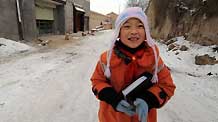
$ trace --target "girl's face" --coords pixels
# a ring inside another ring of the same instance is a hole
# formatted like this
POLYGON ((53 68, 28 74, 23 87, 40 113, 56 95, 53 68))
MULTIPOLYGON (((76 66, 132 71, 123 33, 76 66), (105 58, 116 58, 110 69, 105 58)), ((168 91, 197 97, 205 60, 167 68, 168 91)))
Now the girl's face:
POLYGON ((128 19, 121 27, 120 32, 119 38, 120 37, 122 43, 123 43, 127 46, 131 48, 135 48, 139 46, 146 38, 145 35, 145 31, 143 23, 138 19, 136 18, 132 18, 128 19))

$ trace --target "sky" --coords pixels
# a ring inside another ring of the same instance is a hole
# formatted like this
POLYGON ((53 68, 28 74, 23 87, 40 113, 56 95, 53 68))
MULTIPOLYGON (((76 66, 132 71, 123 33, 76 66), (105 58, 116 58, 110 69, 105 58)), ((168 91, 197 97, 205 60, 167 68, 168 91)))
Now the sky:
MULTIPOLYGON (((58 49, 49 49, 38 47, 38 51, 22 53, 20 51, 23 50, 29 50, 32 48, 20 43, 16 43, 11 40, 0 38, 0 44, 4 44, 0 48, 0 52, 10 56, 3 59, 0 54, 0 121, 3 122, 97 122, 98 106, 98 101, 92 92, 90 78, 101 53, 109 48, 112 31, 109 31, 97 32, 95 36, 93 35, 82 37, 78 40, 73 36, 70 44, 58 49), (19 51, 17 53, 13 52, 15 50, 19 51)), ((218 64, 214 65, 195 65, 195 55, 202 55, 206 53, 217 58, 218 60, 218 53, 213 52, 211 46, 202 46, 188 42, 182 37, 177 37, 176 45, 180 46, 184 45, 190 48, 186 51, 167 51, 167 46, 161 43, 157 43, 161 57, 170 70, 176 87, 175 95, 172 97, 168 103, 158 110, 158 122, 218 122, 218 88, 217 90, 218 82, 218 64), (214 75, 207 75, 210 71, 214 75)))
POLYGON ((90 9, 93 11, 104 14, 107 14, 111 12, 114 12, 118 14, 125 8, 125 4, 127 0, 90 0, 90 9))

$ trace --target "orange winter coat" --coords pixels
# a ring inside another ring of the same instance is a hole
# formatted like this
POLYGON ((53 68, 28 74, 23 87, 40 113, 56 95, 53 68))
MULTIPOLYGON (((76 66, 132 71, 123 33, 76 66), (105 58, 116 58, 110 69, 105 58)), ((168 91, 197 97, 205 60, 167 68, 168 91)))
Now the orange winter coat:
MULTIPOLYGON (((131 63, 127 65, 122 58, 120 58, 116 55, 114 51, 112 51, 112 53, 110 65, 111 75, 109 83, 108 81, 104 75, 104 65, 106 64, 107 56, 107 52, 104 52, 101 56, 100 60, 98 62, 95 70, 91 78, 92 84, 93 89, 98 92, 107 87, 112 87, 118 92, 119 92, 128 84, 129 84, 127 80, 131 81, 133 79, 131 79, 126 78, 130 76, 130 75, 134 76, 132 77, 137 76, 146 71, 152 73, 154 69, 154 62, 155 64, 154 54, 152 48, 148 47, 144 48, 143 48, 139 57, 136 56, 138 55, 132 55, 133 59, 134 59, 131 63), (130 66, 133 66, 134 71, 132 72, 130 66), (131 65, 132 62, 135 65, 131 65)), ((157 83, 148 89, 148 90, 156 96, 161 106, 160 107, 167 102, 174 93, 175 88, 176 88, 172 80, 171 75, 168 69, 164 64, 162 60, 159 56, 159 53, 157 47, 156 48, 158 55, 159 59, 158 64, 158 83, 157 83), (166 94, 167 95, 166 99, 162 99, 159 93, 163 90, 166 94)), ((99 122, 139 122, 137 115, 131 116, 129 116, 121 112, 118 112, 113 109, 112 106, 103 101, 100 101, 100 106, 98 115, 99 117, 99 122)), ((150 108, 148 115, 147 122, 157 122, 157 115, 156 108, 152 108, 151 110, 150 108)), ((96 93, 96 97, 98 98, 98 96, 96 93)))

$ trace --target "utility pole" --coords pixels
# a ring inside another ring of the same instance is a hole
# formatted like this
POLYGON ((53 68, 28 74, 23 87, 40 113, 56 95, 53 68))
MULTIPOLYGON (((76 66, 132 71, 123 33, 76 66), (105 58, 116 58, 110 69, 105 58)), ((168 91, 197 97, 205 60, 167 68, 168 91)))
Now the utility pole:
POLYGON ((18 28, 19 36, 19 40, 24 40, 23 30, 22 21, 20 7, 21 9, 19 0, 16 0, 17 16, 18 18, 18 28))

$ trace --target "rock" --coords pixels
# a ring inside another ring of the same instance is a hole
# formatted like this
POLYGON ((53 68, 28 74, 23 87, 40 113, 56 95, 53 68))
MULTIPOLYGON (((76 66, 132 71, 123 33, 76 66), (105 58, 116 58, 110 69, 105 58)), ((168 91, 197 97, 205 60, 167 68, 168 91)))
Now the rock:
POLYGON ((207 75, 209 76, 213 75, 210 71, 207 75))
POLYGON ((86 36, 87 35, 83 32, 82 31, 82 36, 86 36))
POLYGON ((166 45, 169 45, 177 41, 177 39, 175 38, 173 38, 165 42, 166 45))
POLYGON ((177 46, 173 48, 172 51, 176 51, 180 48, 176 45, 177 46))
POLYGON ((180 48, 181 51, 187 51, 188 49, 189 48, 184 45, 183 44, 180 48))
POLYGON ((4 106, 5 104, 5 102, 2 102, 1 104, 0 102, 0 106, 4 106))
POLYGON ((176 46, 177 48, 177 45, 173 43, 169 45, 168 46, 168 51, 169 51, 175 48, 176 46))
POLYGON ((215 57, 211 57, 207 54, 206 54, 202 56, 195 56, 195 64, 200 65, 211 65, 218 64, 218 62, 215 57))
POLYGON ((218 54, 218 46, 217 46, 213 48, 213 52, 217 52, 218 54))
POLYGON ((5 44, 1 44, 0 42, 0 46, 7 46, 5 44))

